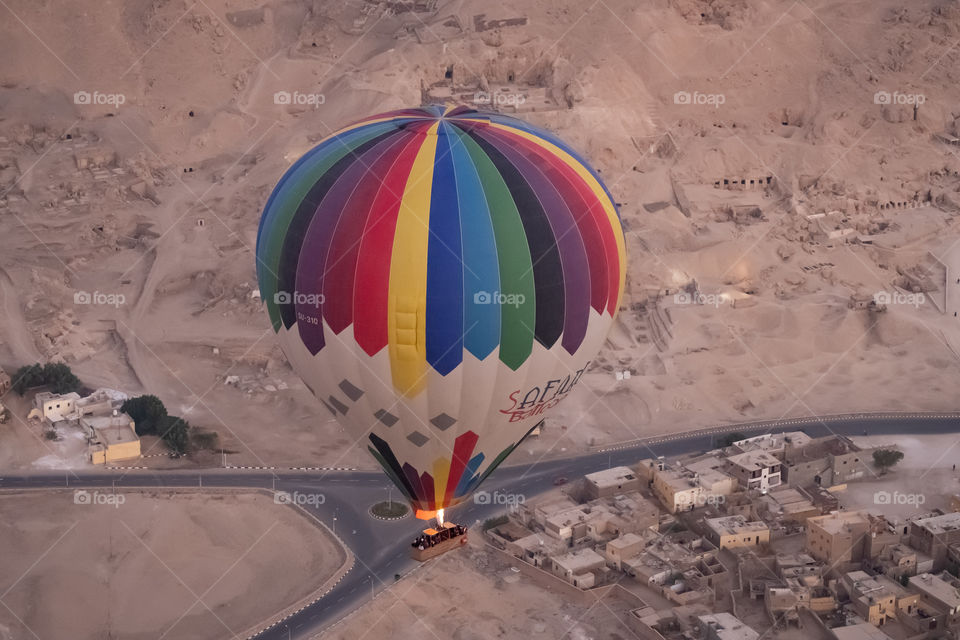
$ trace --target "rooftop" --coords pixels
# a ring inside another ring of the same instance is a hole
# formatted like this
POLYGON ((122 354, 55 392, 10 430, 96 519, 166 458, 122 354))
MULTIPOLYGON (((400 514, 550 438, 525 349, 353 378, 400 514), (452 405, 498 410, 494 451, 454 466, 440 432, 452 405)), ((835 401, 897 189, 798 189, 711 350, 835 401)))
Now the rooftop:
POLYGON ((832 535, 844 532, 848 532, 853 525, 869 526, 869 521, 866 512, 862 511, 834 511, 829 514, 810 518, 807 521, 808 526, 818 525, 828 533, 832 535))
POLYGON ((554 563, 566 571, 568 571, 575 575, 589 571, 600 566, 605 566, 605 558, 591 548, 584 548, 559 556, 553 558, 554 563))
POLYGON ((952 609, 960 606, 960 596, 958 596, 958 590, 953 585, 934 575, 927 573, 909 577, 909 582, 910 586, 923 593, 943 603, 952 609))
POLYGON ((608 547, 612 547, 617 549, 621 549, 635 544, 644 542, 644 538, 634 533, 626 533, 620 537, 612 540, 606 544, 608 547))
POLYGON ((629 467, 622 466, 603 470, 593 473, 585 475, 586 480, 598 486, 604 486, 617 485, 631 481, 636 480, 637 476, 629 467))
POLYGON ((870 604, 877 599, 893 596, 899 597, 905 594, 905 590, 898 584, 883 576, 871 576, 863 571, 853 571, 846 574, 845 579, 852 591, 851 596, 859 599, 865 603, 870 604))
POLYGON ((718 638, 722 640, 756 640, 760 636, 755 630, 748 626, 732 614, 724 612, 705 615, 697 616, 702 625, 713 628, 718 638))
POLYGON ((941 534, 950 531, 960 529, 960 512, 954 512, 941 515, 915 520, 914 524, 927 530, 934 535, 941 534))
POLYGON ((743 452, 760 450, 765 451, 777 451, 782 450, 787 442, 793 446, 803 446, 810 442, 811 438, 802 431, 795 431, 776 434, 767 434, 744 439, 733 443, 734 446, 743 452))
POLYGON ((130 425, 133 421, 127 413, 116 416, 87 417, 82 420, 100 439, 103 444, 110 445, 120 444, 137 441, 138 437, 135 431, 130 425))
POLYGON ((780 460, 775 457, 771 454, 765 451, 750 451, 744 453, 736 454, 728 457, 727 460, 732 464, 736 465, 749 471, 760 470, 767 468, 776 466, 781 464, 780 460))
POLYGON ((730 535, 741 533, 764 531, 768 530, 767 526, 764 522, 758 521, 747 521, 746 517, 742 515, 732 515, 723 517, 705 519, 705 521, 708 527, 719 536, 730 535))
POLYGON ((842 627, 831 629, 837 640, 892 640, 888 635, 870 623, 864 622, 864 623, 842 627))

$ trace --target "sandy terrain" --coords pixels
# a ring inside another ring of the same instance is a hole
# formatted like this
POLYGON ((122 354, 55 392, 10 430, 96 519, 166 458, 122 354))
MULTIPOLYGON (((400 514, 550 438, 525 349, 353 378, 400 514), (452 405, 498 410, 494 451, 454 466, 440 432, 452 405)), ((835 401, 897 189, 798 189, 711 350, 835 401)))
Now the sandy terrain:
MULTIPOLYGON (((956 409, 952 380, 960 371, 957 272, 958 148, 934 137, 959 133, 952 110, 960 99, 957 71, 960 6, 947 0, 821 0, 814 3, 765 0, 440 1, 435 12, 394 12, 383 2, 136 1, 65 7, 13 0, 0 9, 0 224, 0 365, 10 368, 36 358, 65 359, 89 385, 153 392, 193 423, 219 431, 232 464, 304 465, 370 464, 289 370, 255 296, 254 246, 259 212, 275 181, 296 157, 333 129, 364 114, 435 100, 474 100, 478 91, 501 91, 507 111, 518 102, 521 117, 554 130, 589 155, 622 207, 630 264, 624 310, 595 368, 552 418, 542 439, 525 445, 526 456, 582 450, 586 445, 728 421, 866 410, 956 409), (317 106, 274 103, 277 91, 324 97, 317 106), (856 308, 851 295, 865 301, 881 291, 891 297, 885 312, 856 308), (75 304, 78 293, 94 294, 92 304, 75 304), (526 23, 498 25, 492 21, 517 17, 526 23)), ((49 452, 35 447, 13 456, 12 465, 27 467, 49 452)))
POLYGON ((918 513, 940 509, 946 512, 951 511, 950 496, 960 493, 960 442, 955 435, 926 435, 917 437, 902 435, 894 438, 870 437, 853 438, 856 442, 871 446, 894 443, 905 453, 902 461, 886 474, 868 475, 864 482, 850 483, 845 491, 838 494, 842 507, 849 510, 864 508, 874 510, 887 516, 905 519, 918 513))
MULTIPOLYGON (((479 535, 472 537, 468 548, 449 553, 423 565, 416 571, 377 595, 376 600, 358 609, 346 619, 317 637, 326 640, 365 640, 390 637, 400 640, 430 638, 450 638, 454 640, 479 640, 489 638, 567 638, 578 640, 589 638, 629 638, 635 635, 621 622, 637 600, 614 593, 604 598, 590 593, 573 594, 562 585, 535 582, 523 574, 512 571, 502 554, 483 545, 479 535)), ((645 593, 646 601, 658 607, 665 607, 669 604, 658 597, 652 602, 645 593)), ((628 578, 622 585, 633 589, 628 578)))
POLYGON ((275 504, 262 494, 160 494, 129 492, 120 494, 121 503, 112 494, 87 492, 88 504, 76 504, 73 491, 52 493, 5 493, 0 496, 0 605, 0 638, 172 638, 226 638, 240 633, 321 587, 339 568, 345 559, 337 543, 291 508, 275 504))

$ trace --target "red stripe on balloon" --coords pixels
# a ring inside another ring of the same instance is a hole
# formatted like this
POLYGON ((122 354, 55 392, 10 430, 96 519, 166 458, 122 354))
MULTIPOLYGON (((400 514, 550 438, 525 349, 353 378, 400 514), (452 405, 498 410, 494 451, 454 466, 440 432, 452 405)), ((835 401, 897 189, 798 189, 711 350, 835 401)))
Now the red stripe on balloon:
POLYGON ((392 169, 385 175, 380 189, 371 207, 361 242, 356 267, 353 317, 355 340, 366 354, 373 356, 388 344, 388 305, 390 265, 397 219, 406 183, 419 150, 425 139, 422 133, 432 125, 432 120, 409 124, 399 135, 409 136, 409 141, 397 157, 392 169))
MULTIPOLYGON (((591 296, 591 306, 600 314, 606 305, 611 314, 615 311, 616 295, 619 288, 619 255, 613 229, 610 225, 608 216, 602 202, 594 191, 575 170, 554 153, 526 138, 491 126, 488 131, 510 143, 531 150, 561 173, 576 196, 569 195, 567 200, 585 245, 590 266, 591 296)), ((564 189, 568 195, 572 190, 564 189)))
POLYGON ((380 176, 389 175, 414 134, 398 131, 391 139, 391 146, 372 162, 354 192, 332 234, 331 244, 327 255, 323 281, 323 317, 336 335, 350 325, 353 320, 355 284, 361 240, 371 215, 375 201, 385 186, 380 176))
POLYGON ((444 504, 450 503, 456 488, 467 465, 478 440, 478 435, 471 431, 469 431, 456 438, 444 496, 444 504))

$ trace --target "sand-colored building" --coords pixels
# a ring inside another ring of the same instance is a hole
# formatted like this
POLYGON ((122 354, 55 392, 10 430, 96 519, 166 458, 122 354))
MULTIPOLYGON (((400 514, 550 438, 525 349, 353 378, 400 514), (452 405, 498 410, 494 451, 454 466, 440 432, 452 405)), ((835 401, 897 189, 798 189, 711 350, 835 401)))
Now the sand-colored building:
POLYGON ((941 570, 946 566, 950 545, 960 543, 960 513, 950 512, 943 515, 919 519, 911 522, 909 526, 909 542, 910 546, 932 557, 934 570, 941 570))
POLYGON ((755 640, 759 639, 759 633, 732 614, 724 612, 698 616, 701 640, 755 640))
MULTIPOLYGON (((76 404, 80 399, 80 395, 74 392, 62 395, 49 392, 40 392, 35 395, 34 400, 35 410, 39 413, 39 417, 51 424, 66 420, 76 414, 76 404)), ((30 413, 34 416, 34 411, 30 413)))
POLYGON ((757 450, 737 454, 727 457, 727 473, 736 478, 741 486, 748 490, 758 490, 765 493, 774 487, 778 487, 781 483, 781 461, 772 454, 762 450, 757 450))
POLYGON ((896 619, 901 608, 908 615, 913 613, 919 599, 919 594, 907 592, 902 586, 883 576, 871 576, 860 570, 844 574, 842 584, 856 613, 873 625, 882 626, 888 622, 896 619))
POLYGON ((892 638, 877 627, 867 622, 863 623, 833 628, 831 630, 837 640, 892 640, 892 638))
POLYGON ((619 571, 623 569, 623 560, 639 555, 644 549, 647 541, 642 537, 633 533, 628 533, 624 535, 608 542, 605 550, 606 560, 609 565, 613 566, 619 571))
POLYGON ((736 489, 737 483, 736 479, 716 469, 707 467, 696 470, 689 468, 668 468, 663 464, 653 469, 652 482, 652 490, 671 514, 722 502, 725 496, 732 494, 736 489))
POLYGON ((599 554, 591 548, 584 548, 559 556, 551 558, 550 567, 553 574, 582 589, 592 588, 596 583, 596 576, 594 571, 605 567, 606 563, 604 557, 599 554))
POLYGON ((140 439, 135 430, 135 423, 129 415, 122 413, 117 415, 105 416, 85 416, 80 419, 80 423, 87 434, 88 440, 88 450, 92 464, 105 464, 110 462, 134 459, 141 455, 140 439))
POLYGON ((631 468, 620 466, 585 475, 586 492, 591 499, 613 496, 622 493, 639 490, 643 484, 640 478, 631 468))
POLYGON ((862 511, 835 511, 829 514, 807 519, 806 549, 813 557, 840 572, 845 572, 852 563, 860 561, 863 556, 866 535, 870 524, 866 513, 862 511))
POLYGON ((795 431, 755 436, 734 442, 730 447, 737 452, 744 453, 748 452, 761 451, 771 454, 781 460, 786 446, 801 447, 809 443, 811 439, 808 435, 801 431, 795 431))
POLYGON ((960 615, 960 592, 956 586, 937 576, 929 573, 924 573, 909 578, 909 586, 921 594, 922 599, 941 609, 949 616, 954 619, 960 615))
POLYGON ((761 521, 749 521, 743 515, 732 515, 723 517, 705 519, 705 523, 709 530, 709 536, 712 542, 720 549, 746 547, 770 543, 770 531, 767 525, 761 521))

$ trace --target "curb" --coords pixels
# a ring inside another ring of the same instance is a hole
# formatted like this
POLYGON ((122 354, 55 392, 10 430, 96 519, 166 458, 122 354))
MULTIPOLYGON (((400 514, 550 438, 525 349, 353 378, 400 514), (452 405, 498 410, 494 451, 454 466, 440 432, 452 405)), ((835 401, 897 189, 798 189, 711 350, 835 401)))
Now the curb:
MULTIPOLYGON (((294 610, 290 611, 285 610, 275 615, 281 616, 267 626, 255 625, 251 628, 256 629, 256 631, 246 636, 246 640, 252 640, 281 624, 295 615, 312 606, 325 597, 352 571, 356 564, 356 558, 349 546, 322 521, 312 514, 298 505, 289 504, 307 518, 323 528, 342 548, 346 556, 344 563, 338 571, 336 578, 321 594, 306 602, 294 610)), ((267 489, 263 489, 266 493, 276 496, 276 492, 267 489)))
POLYGON ((625 441, 609 445, 598 445, 591 448, 593 453, 608 452, 710 435, 735 432, 773 429, 782 427, 820 424, 826 421, 848 421, 870 419, 879 420, 960 418, 960 413, 902 413, 858 413, 856 414, 842 414, 805 418, 794 418, 782 420, 772 420, 714 426, 679 433, 665 434, 625 441))

